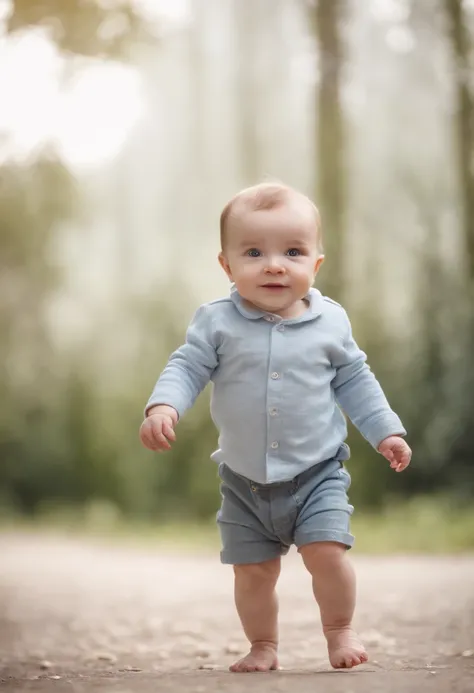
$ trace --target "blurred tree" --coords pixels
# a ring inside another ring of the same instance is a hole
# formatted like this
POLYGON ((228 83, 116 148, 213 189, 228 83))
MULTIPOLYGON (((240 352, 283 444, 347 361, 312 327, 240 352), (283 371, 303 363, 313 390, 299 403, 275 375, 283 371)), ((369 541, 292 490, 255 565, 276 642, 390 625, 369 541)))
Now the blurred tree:
POLYGON ((51 415, 52 399, 57 395, 58 377, 52 374, 53 357, 44 318, 45 305, 52 289, 56 286, 57 278, 49 257, 52 229, 75 212, 77 199, 76 191, 66 170, 53 153, 44 153, 42 158, 27 167, 16 164, 5 164, 0 169, 0 357, 3 367, 0 371, 0 457, 0 487, 9 486, 8 493, 25 505, 30 505, 34 494, 31 470, 28 466, 34 453, 47 456, 49 441, 42 446, 39 441, 48 426, 47 411, 51 415))
MULTIPOLYGON (((455 158, 457 165, 454 207, 459 211, 459 235, 464 252, 455 265, 447 256, 443 236, 445 228, 441 214, 452 201, 443 178, 433 175, 422 181, 410 172, 406 188, 413 201, 419 228, 426 236, 416 252, 416 278, 414 302, 417 316, 411 342, 401 345, 402 350, 410 351, 403 371, 397 374, 399 385, 411 394, 400 397, 411 444, 414 449, 414 464, 409 475, 403 475, 397 486, 409 493, 425 493, 440 489, 453 491, 459 496, 472 497, 474 486, 472 463, 474 448, 471 431, 474 414, 474 370, 471 365, 474 348, 474 283, 473 279, 474 217, 474 174, 469 164, 474 154, 474 117, 472 88, 470 84, 472 44, 469 27, 470 22, 465 3, 455 0, 442 0, 435 11, 412 0, 408 18, 410 30, 414 32, 421 52, 427 53, 427 34, 436 52, 440 40, 447 40, 452 57, 453 68, 448 74, 455 102, 449 109, 452 124, 455 158)), ((456 227, 451 232, 456 236, 456 227)))
MULTIPOLYGON (((42 499, 70 496, 82 500, 90 493, 92 485, 99 494, 108 489, 110 494, 118 496, 113 483, 98 483, 99 476, 110 479, 110 459, 103 457, 105 468, 97 454, 92 434, 92 377, 78 368, 59 359, 50 342, 46 310, 52 292, 57 288, 60 278, 52 258, 54 239, 64 223, 79 212, 79 193, 75 180, 51 148, 46 148, 23 164, 3 163, 0 167, 0 358, 4 366, 0 372, 0 499, 31 512, 42 499), (84 469, 90 469, 90 480, 84 478, 84 469)), ((44 27, 63 52, 90 57, 125 59, 132 43, 147 36, 143 22, 129 4, 52 0, 38 1, 14 0, 7 21, 7 32, 11 34, 34 27, 44 27)))
POLYGON ((53 42, 63 51, 73 54, 96 58, 104 58, 123 59, 129 56, 130 48, 138 42, 142 42, 151 37, 142 19, 133 7, 133 3, 126 0, 112 0, 108 2, 101 2, 97 0, 12 0, 10 14, 7 21, 7 32, 11 33, 30 28, 44 28, 53 42))
POLYGON ((472 79, 473 69, 473 39, 470 27, 472 22, 472 10, 468 10, 468 3, 461 0, 443 0, 453 64, 452 75, 456 108, 453 115, 453 129, 458 170, 459 202, 461 220, 460 224, 464 253, 464 269, 465 283, 464 295, 460 295, 456 300, 465 308, 460 313, 458 340, 464 347, 464 352, 458 362, 457 421, 456 435, 451 450, 451 479, 461 488, 474 490, 474 478, 472 472, 472 461, 474 457, 474 439, 472 435, 472 425, 474 417, 474 370, 472 359, 474 352, 474 88, 472 79))
POLYGON ((247 186, 260 182, 263 172, 261 168, 261 142, 259 130, 260 124, 258 115, 259 111, 259 97, 262 85, 262 78, 260 68, 260 45, 259 30, 262 7, 262 1, 254 3, 233 0, 233 7, 236 29, 235 34, 236 40, 235 44, 236 96, 236 109, 238 121, 238 139, 240 144, 241 162, 241 174, 243 185, 247 186))
POLYGON ((462 0, 444 0, 444 4, 448 27, 448 32, 453 60, 453 77, 455 92, 455 102, 456 108, 454 126, 456 141, 456 150, 458 163, 463 237, 466 256, 466 265, 467 273, 470 283, 474 286, 474 130, 474 91, 472 76, 474 67, 472 55, 472 39, 469 28, 470 20, 466 7, 467 3, 462 0))
POLYGON ((342 76, 344 58, 342 35, 342 24, 347 12, 347 0, 317 0, 310 3, 308 10, 317 46, 319 66, 319 79, 317 83, 316 102, 316 140, 317 148, 316 169, 316 199, 321 211, 323 226, 325 230, 324 242, 327 253, 327 258, 321 281, 325 293, 337 301, 343 296, 344 282, 345 217, 347 177, 346 173, 345 152, 344 116, 341 100, 342 76))

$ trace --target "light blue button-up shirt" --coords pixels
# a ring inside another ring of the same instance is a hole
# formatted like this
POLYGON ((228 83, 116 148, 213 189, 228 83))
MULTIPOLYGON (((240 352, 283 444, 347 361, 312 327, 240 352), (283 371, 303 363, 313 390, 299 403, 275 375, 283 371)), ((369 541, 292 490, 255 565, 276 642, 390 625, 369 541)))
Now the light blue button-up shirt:
POLYGON ((399 417, 392 411, 380 386, 366 362, 366 356, 353 339, 349 320, 344 308, 312 288, 307 297, 309 303, 307 311, 297 318, 287 319, 248 307, 235 289, 230 296, 202 305, 196 312, 188 328, 185 343, 172 354, 153 391, 146 408, 163 403, 175 408, 181 418, 208 382, 212 380, 211 416, 219 432, 218 449, 211 457, 217 462, 224 461, 233 471, 258 483, 271 483, 290 480, 310 467, 336 456, 348 434, 343 410, 373 447, 390 435, 406 435, 399 417))

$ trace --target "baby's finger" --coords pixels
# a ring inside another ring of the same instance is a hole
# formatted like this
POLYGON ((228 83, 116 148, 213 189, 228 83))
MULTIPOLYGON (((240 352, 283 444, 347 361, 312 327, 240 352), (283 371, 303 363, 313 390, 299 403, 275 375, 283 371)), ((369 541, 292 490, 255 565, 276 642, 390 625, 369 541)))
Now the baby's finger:
POLYGON ((408 467, 411 461, 411 454, 407 453, 405 453, 401 461, 402 469, 404 469, 408 467))
POLYGON ((170 441, 175 441, 176 439, 176 435, 174 430, 172 426, 164 422, 163 427, 163 432, 166 438, 170 441))
POLYGON ((160 432, 160 433, 155 432, 154 435, 155 440, 156 444, 157 447, 155 449, 159 451, 172 449, 167 439, 164 434, 160 432))
POLYGON ((143 445, 149 449, 153 450, 157 450, 156 442, 153 435, 151 430, 147 427, 143 427, 140 432, 140 438, 143 445))
POLYGON ((407 468, 410 463, 411 457, 411 455, 407 453, 404 453, 398 463, 396 471, 400 472, 407 468))

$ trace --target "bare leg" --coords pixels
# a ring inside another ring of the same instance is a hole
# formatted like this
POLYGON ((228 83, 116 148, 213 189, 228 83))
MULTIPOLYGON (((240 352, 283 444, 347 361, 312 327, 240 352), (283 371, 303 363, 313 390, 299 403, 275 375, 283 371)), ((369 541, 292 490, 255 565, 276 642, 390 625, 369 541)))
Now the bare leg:
POLYGON ((251 644, 251 648, 249 653, 230 667, 232 672, 264 672, 278 668, 277 652, 278 642, 278 602, 275 590, 276 583, 280 572, 280 558, 256 564, 234 565, 235 579, 235 603, 245 633, 251 644))
POLYGON ((312 576, 313 592, 320 609, 323 631, 327 640, 329 657, 331 664, 334 668, 351 668, 367 661, 368 657, 365 649, 351 625, 355 604, 356 583, 354 570, 347 556, 346 548, 341 544, 330 542, 315 542, 299 548, 306 567, 312 576))

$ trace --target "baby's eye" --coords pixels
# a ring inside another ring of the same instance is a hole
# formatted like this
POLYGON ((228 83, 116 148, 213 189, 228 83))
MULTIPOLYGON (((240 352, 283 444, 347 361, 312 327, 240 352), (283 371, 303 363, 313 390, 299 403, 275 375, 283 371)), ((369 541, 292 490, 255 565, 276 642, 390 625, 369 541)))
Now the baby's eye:
POLYGON ((297 248, 291 248, 287 251, 287 255, 291 257, 295 257, 301 255, 301 253, 299 249, 297 248))
POLYGON ((247 255, 251 257, 260 257, 261 254, 259 250, 255 248, 252 248, 247 251, 247 255))

